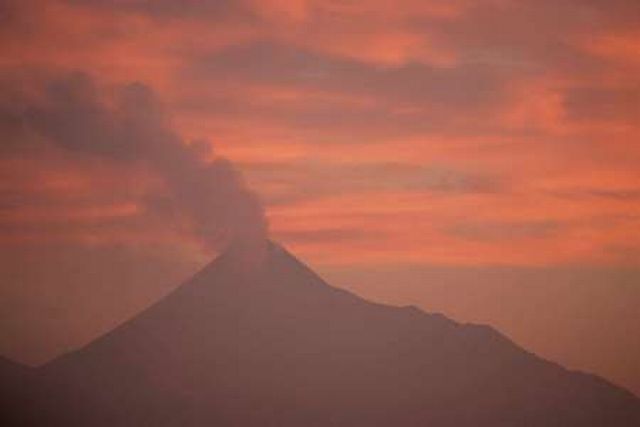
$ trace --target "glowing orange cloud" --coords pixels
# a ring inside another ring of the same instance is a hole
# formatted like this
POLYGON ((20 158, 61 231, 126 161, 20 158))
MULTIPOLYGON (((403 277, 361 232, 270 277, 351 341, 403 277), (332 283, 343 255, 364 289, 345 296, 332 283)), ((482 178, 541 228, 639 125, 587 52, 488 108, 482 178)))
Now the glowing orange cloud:
MULTIPOLYGON (((628 25, 636 10, 624 1, 610 8, 569 4, 553 10, 556 21, 533 26, 531 16, 545 16, 550 5, 490 1, 482 2, 405 1, 401 4, 298 1, 188 3, 178 10, 168 2, 131 1, 114 8, 102 2, 34 1, 8 3, 1 66, 10 74, 29 76, 23 84, 80 69, 105 87, 138 80, 157 91, 175 126, 186 141, 211 141, 217 152, 236 162, 265 202, 274 235, 324 263, 363 261, 546 264, 585 262, 636 263, 632 250, 621 250, 640 210, 638 163, 638 83, 629 71, 637 69, 637 33, 628 25), (350 259, 332 255, 331 240, 343 237, 352 249, 350 259), (497 30, 507 27, 509 38, 497 30)), ((103 211, 104 221, 117 222, 109 215, 134 215, 141 194, 124 194, 129 183, 116 184, 122 175, 118 165, 103 166, 101 181, 93 193, 108 194, 110 184, 123 189, 123 196, 108 201, 83 189, 96 172, 72 166, 74 177, 60 175, 57 161, 41 152, 38 166, 48 179, 28 180, 50 199, 74 193, 74 202, 60 206, 50 217, 101 219, 90 212, 103 211)), ((46 218, 40 208, 17 206, 2 218, 46 218)), ((19 183, 22 175, 7 169, 7 186, 19 183)))

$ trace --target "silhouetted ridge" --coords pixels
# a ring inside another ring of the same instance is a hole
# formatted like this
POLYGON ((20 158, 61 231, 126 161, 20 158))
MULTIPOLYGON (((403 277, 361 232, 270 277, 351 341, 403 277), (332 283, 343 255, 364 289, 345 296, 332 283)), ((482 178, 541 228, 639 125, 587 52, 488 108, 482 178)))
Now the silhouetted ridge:
POLYGON ((88 426, 218 426, 339 427, 404 426, 463 427, 468 426, 623 427, 640 426, 640 403, 633 395, 594 376, 571 372, 524 351, 490 327, 458 324, 440 315, 427 314, 413 307, 400 308, 371 303, 351 293, 331 286, 279 245, 270 242, 264 262, 249 269, 230 252, 221 255, 182 286, 134 318, 80 350, 61 357, 43 368, 37 401, 43 402, 35 425, 88 426))
POLYGON ((23 425, 29 422, 30 400, 32 394, 31 385, 33 382, 34 369, 0 356, 0 425, 23 425))

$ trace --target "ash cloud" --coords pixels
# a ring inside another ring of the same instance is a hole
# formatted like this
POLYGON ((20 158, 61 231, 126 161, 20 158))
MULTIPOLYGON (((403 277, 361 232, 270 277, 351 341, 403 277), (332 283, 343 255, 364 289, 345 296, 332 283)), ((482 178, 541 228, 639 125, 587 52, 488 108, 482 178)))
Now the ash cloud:
POLYGON ((41 144, 60 149, 81 162, 88 159, 127 165, 142 169, 155 176, 161 184, 140 201, 141 208, 148 214, 163 219, 168 227, 177 227, 196 238, 208 249, 218 250, 229 245, 246 248, 261 244, 266 240, 267 226, 263 210, 256 196, 246 188, 240 175, 227 160, 208 155, 203 143, 188 144, 172 129, 160 103, 150 87, 137 83, 124 85, 108 91, 100 90, 88 75, 77 73, 52 81, 35 91, 35 96, 25 94, 15 108, 2 110, 3 133, 13 135, 11 144, 15 150, 20 143, 24 147, 35 140, 41 144), (18 132, 22 135, 17 144, 15 136, 18 132))

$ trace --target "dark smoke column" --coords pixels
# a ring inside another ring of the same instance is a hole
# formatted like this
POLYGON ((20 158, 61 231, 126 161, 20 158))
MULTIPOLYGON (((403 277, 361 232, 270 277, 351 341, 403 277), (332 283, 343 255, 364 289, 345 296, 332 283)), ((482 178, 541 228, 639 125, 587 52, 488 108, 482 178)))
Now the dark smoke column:
POLYGON ((75 155, 100 157, 107 161, 132 164, 143 168, 158 178, 162 184, 140 202, 150 216, 199 240, 207 249, 218 251, 228 248, 237 254, 236 258, 245 263, 256 263, 262 258, 267 238, 267 223, 262 206, 255 195, 247 189, 240 175, 230 162, 211 155, 202 143, 186 144, 171 127, 159 101, 148 86, 137 83, 120 86, 107 93, 99 89, 88 75, 77 73, 48 83, 42 90, 42 96, 32 99, 25 95, 19 114, 27 132, 34 132, 61 149, 75 155))

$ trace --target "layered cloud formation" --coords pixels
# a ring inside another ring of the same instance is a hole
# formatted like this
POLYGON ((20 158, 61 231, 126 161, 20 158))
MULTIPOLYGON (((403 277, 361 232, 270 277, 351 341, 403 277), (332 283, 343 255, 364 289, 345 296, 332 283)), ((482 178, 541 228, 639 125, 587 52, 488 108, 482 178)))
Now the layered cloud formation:
MULTIPOLYGON (((637 230, 640 203, 637 168, 640 152, 637 147, 640 84, 637 78, 639 37, 635 24, 640 16, 637 2, 554 2, 493 0, 481 1, 408 1, 392 6, 376 1, 225 1, 153 2, 137 0, 119 2, 68 0, 5 2, 3 8, 3 72, 42 75, 83 70, 100 86, 143 82, 166 105, 176 133, 186 140, 213 141, 217 152, 236 162, 265 201, 275 236, 321 262, 405 262, 543 264, 636 264, 640 250, 631 230, 637 230), (335 256, 331 246, 339 237, 350 255, 335 256)), ((201 217, 196 227, 209 227, 201 217)))

